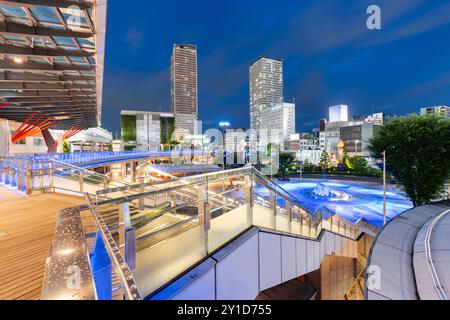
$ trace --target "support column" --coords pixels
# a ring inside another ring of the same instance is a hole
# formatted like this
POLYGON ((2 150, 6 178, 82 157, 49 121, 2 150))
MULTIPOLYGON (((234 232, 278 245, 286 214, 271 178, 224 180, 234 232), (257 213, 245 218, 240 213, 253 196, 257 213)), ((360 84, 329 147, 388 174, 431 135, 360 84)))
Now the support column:
POLYGON ((270 198, 269 202, 270 206, 270 210, 272 211, 272 220, 271 227, 274 229, 276 229, 276 218, 277 212, 276 210, 277 206, 274 193, 273 191, 270 191, 270 198))
POLYGON ((52 154, 56 154, 57 152, 57 143, 54 139, 50 133, 48 129, 44 129, 46 130, 41 130, 41 132, 45 142, 48 149, 48 153, 52 154))
POLYGON ((292 210, 291 203, 287 200, 285 200, 285 209, 287 214, 288 220, 288 232, 291 233, 292 233, 292 210))
POLYGON ((126 239, 125 238, 126 230, 131 229, 131 222, 130 211, 128 202, 124 202, 124 203, 119 204, 119 244, 120 250, 123 256, 125 256, 125 243, 126 239))
POLYGON ((253 224, 253 210, 254 204, 253 189, 253 185, 252 180, 250 175, 246 175, 244 179, 245 188, 244 193, 245 191, 245 202, 247 205, 247 223, 249 226, 253 224))
POLYGON ((30 163, 28 162, 27 161, 25 167, 26 173, 25 182, 26 190, 26 194, 29 195, 32 193, 32 180, 30 167, 30 163))
POLYGON ((131 162, 130 164, 130 168, 131 182, 134 183, 136 182, 136 168, 137 162, 131 162))
POLYGON ((200 226, 201 233, 201 237, 204 241, 204 254, 207 255, 209 250, 209 235, 211 215, 210 209, 210 205, 207 200, 207 190, 205 185, 201 185, 198 189, 198 223, 200 226))
POLYGON ((121 180, 125 180, 126 174, 126 163, 122 163, 121 166, 121 180))

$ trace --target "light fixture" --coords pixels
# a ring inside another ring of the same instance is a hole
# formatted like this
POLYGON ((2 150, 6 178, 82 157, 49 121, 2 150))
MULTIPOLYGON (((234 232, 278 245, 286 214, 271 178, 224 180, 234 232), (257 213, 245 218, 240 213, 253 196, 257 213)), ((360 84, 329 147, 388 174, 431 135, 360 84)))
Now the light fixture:
POLYGON ((19 64, 23 63, 23 59, 20 57, 14 57, 14 62, 19 64))

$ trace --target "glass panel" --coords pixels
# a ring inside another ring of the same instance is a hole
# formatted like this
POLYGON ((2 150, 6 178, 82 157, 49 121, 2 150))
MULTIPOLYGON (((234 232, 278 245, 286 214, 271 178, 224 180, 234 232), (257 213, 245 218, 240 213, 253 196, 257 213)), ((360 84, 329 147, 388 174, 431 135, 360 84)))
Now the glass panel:
POLYGON ((276 218, 276 230, 284 232, 289 232, 289 220, 287 216, 279 215, 277 215, 276 218))
POLYGON ((301 235, 301 231, 300 222, 298 221, 292 221, 292 230, 291 232, 296 235, 301 235))
POLYGON ((250 224, 247 220, 247 213, 248 205, 246 204, 230 211, 215 218, 211 222, 211 227, 209 231, 209 253, 215 250, 230 240, 235 237, 250 226, 250 224))
POLYGON ((166 283, 168 281, 184 271, 193 265, 205 256, 204 249, 204 242, 201 233, 201 227, 197 226, 173 238, 164 241, 154 246, 137 253, 137 268, 135 272, 136 281, 142 295, 147 295, 166 283))
POLYGON ((52 37, 56 44, 57 43, 58 45, 75 46, 75 42, 74 42, 73 38, 68 37, 54 36, 52 37))
POLYGON ((0 10, 5 16, 10 17, 23 18, 27 18, 25 11, 21 8, 17 6, 1 5, 0 8, 0 10))
POLYGON ((45 27, 61 30, 64 30, 65 29, 65 25, 64 27, 60 22, 59 24, 51 23, 42 22, 39 24, 45 27))
POLYGON ((22 37, 18 36, 10 35, 5 34, 7 35, 2 35, 5 39, 10 40, 12 40, 23 41, 22 37))
POLYGON ((60 10, 64 19, 69 27, 88 27, 88 24, 84 15, 82 11, 80 10, 71 9, 67 8, 61 8, 58 10, 60 10))
POLYGON ((274 229, 274 216, 272 210, 263 207, 259 205, 255 204, 253 208, 253 223, 255 226, 259 226, 271 229, 274 229))
POLYGON ((86 64, 86 62, 84 58, 82 57, 78 57, 70 56, 68 57, 70 61, 75 62, 82 63, 86 64))
POLYGON ((82 38, 77 38, 77 40, 81 47, 86 48, 95 48, 95 46, 93 38, 86 38, 88 39, 82 38))
POLYGON ((30 7, 30 9, 36 19, 40 22, 56 23, 60 23, 60 21, 57 16, 55 12, 52 8, 44 6, 33 6, 35 7, 30 7))

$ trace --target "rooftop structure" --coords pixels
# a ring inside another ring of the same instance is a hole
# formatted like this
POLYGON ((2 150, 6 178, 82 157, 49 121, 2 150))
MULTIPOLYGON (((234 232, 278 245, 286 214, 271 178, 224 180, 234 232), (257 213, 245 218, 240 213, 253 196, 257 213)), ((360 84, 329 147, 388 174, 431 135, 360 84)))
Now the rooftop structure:
POLYGON ((329 122, 345 122, 349 120, 348 115, 348 106, 346 105, 335 105, 337 106, 333 106, 329 107, 329 122))

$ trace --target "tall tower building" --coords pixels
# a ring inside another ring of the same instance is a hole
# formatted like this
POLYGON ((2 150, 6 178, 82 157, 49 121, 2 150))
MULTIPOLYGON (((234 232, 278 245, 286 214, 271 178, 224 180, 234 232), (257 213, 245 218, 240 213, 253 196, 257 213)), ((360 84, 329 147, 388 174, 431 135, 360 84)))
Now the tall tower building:
POLYGON ((171 60, 171 106, 175 119, 175 134, 178 139, 187 134, 197 134, 198 101, 198 88, 197 65, 197 45, 186 45, 174 44, 171 60))
POLYGON ((283 61, 263 57, 250 66, 249 74, 250 80, 250 128, 258 130, 261 128, 261 113, 264 109, 272 107, 283 103, 284 99, 283 92, 283 61))

